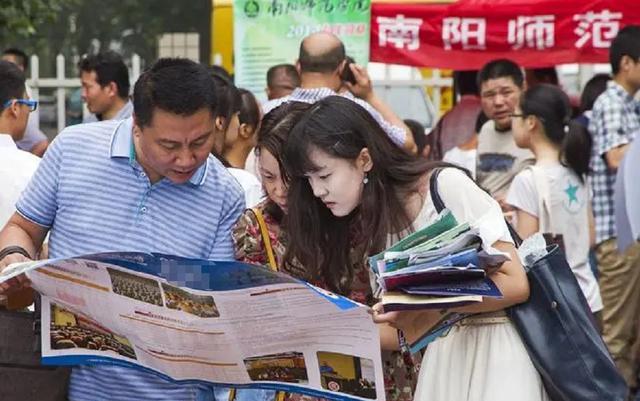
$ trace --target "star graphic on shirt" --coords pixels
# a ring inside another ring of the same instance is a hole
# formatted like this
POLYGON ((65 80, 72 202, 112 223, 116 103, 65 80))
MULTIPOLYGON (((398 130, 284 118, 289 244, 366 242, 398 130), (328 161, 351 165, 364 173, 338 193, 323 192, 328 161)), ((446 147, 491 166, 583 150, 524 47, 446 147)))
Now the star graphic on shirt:
POLYGON ((574 184, 569 183, 567 188, 563 191, 568 195, 569 199, 569 204, 571 204, 575 201, 577 204, 578 200, 577 196, 578 186, 576 185, 572 185, 574 184))

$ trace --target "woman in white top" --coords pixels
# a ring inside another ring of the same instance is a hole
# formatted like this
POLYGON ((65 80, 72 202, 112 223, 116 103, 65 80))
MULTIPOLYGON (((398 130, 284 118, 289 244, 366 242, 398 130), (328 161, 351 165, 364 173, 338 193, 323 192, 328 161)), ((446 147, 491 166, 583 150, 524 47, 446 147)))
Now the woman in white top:
POLYGON ((570 121, 571 111, 569 100, 565 93, 556 86, 543 84, 528 90, 513 115, 512 129, 515 141, 519 147, 530 149, 536 157, 535 165, 524 170, 515 177, 507 197, 507 202, 516 209, 517 230, 521 237, 526 238, 537 232, 543 233, 549 242, 554 242, 562 247, 592 312, 597 313, 603 306, 597 281, 589 266, 588 257, 590 245, 594 240, 593 221, 590 203, 589 188, 585 180, 589 165, 591 138, 585 128, 577 123, 570 121))
MULTIPOLYGON (((329 283, 335 292, 344 292, 351 284, 348 274, 350 251, 359 250, 363 261, 369 255, 379 252, 407 232, 420 229, 434 221, 436 213, 429 194, 429 176, 435 164, 410 156, 393 144, 366 111, 356 104, 339 97, 328 97, 315 104, 290 133, 283 160, 290 177, 288 197, 289 257, 294 257, 329 283)), ((459 221, 466 221, 479 229, 485 247, 493 247, 509 254, 512 258, 489 275, 505 296, 501 299, 487 299, 475 305, 462 307, 458 311, 481 313, 492 312, 490 317, 473 319, 452 328, 448 335, 431 343, 427 349, 420 372, 415 400, 442 401, 546 401, 548 396, 517 332, 503 310, 528 298, 529 288, 524 270, 518 259, 498 204, 461 171, 449 168, 442 171, 438 178, 439 193, 445 204, 459 221)), ((399 312, 384 313, 378 308, 374 317, 377 322, 390 324, 405 331, 408 336, 424 333, 438 318, 440 311, 399 312)), ((396 331, 387 325, 382 331, 383 347, 391 344, 396 331)))
POLYGON ((259 105, 253 94, 245 89, 239 89, 223 77, 214 74, 219 101, 224 106, 219 108, 215 121, 215 133, 216 139, 212 153, 218 157, 230 173, 237 181, 244 191, 246 207, 252 207, 259 203, 264 196, 261 183, 255 175, 244 170, 247 157, 257 142, 257 134, 261 117, 261 113, 259 105))

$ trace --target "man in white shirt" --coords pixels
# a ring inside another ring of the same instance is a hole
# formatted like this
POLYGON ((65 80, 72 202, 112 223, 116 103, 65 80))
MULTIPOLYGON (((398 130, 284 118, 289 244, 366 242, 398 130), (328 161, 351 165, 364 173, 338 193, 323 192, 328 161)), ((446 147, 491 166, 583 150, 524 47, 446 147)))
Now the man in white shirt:
POLYGON ((82 88, 82 99, 87 105, 88 110, 93 114, 84 119, 83 123, 108 120, 121 120, 131 117, 133 110, 133 106, 129 98, 130 84, 128 70, 121 56, 113 51, 108 51, 84 57, 78 64, 82 88))
POLYGON ((36 109, 38 102, 28 99, 26 95, 24 75, 18 67, 7 61, 0 61, 0 189, 0 227, 4 226, 10 216, 14 214, 16 201, 37 167, 40 159, 30 153, 18 149, 15 142, 23 138, 30 112, 36 109))
MULTIPOLYGON (((49 144, 48 138, 40 129, 38 109, 30 114, 24 135, 16 144, 18 148, 32 153, 38 157, 42 157, 49 144)), ((11 62, 20 68, 23 73, 27 73, 29 62, 27 54, 17 48, 8 48, 3 51, 2 60, 11 62)), ((31 98, 30 89, 26 86, 27 95, 31 98)))
MULTIPOLYGON (((50 401, 66 400, 66 385, 69 373, 68 369, 38 366, 39 353, 33 349, 37 336, 33 328, 35 321, 32 314, 21 310, 34 299, 30 290, 16 292, 0 301, 0 328, 5 339, 0 345, 0 374, 5 384, 0 392, 2 399, 34 399, 50 401)), ((37 168, 40 160, 37 156, 19 149, 15 143, 24 137, 29 115, 37 106, 37 102, 29 99, 26 93, 24 73, 10 61, 0 61, 0 229, 5 226, 10 217, 15 213, 15 204, 37 168)))

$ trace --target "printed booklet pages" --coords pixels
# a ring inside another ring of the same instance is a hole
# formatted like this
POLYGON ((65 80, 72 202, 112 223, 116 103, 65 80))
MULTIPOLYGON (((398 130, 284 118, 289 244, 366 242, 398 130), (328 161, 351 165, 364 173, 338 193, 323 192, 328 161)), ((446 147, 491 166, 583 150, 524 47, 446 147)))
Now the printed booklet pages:
POLYGON ((25 271, 34 288, 42 295, 42 362, 51 365, 116 364, 152 371, 174 381, 194 381, 245 388, 266 388, 308 394, 336 400, 385 400, 378 329, 364 306, 263 267, 235 262, 217 262, 143 253, 104 253, 73 258, 14 264, 0 273, 0 283, 25 271))

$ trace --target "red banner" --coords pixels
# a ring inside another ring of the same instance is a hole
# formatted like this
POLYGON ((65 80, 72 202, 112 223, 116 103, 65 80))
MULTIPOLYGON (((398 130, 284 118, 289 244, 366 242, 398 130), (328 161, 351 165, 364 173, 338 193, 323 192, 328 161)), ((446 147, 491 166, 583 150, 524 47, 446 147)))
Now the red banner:
POLYGON ((370 61, 428 67, 446 68, 459 70, 478 69, 490 60, 498 58, 509 58, 525 67, 544 67, 567 63, 608 63, 608 47, 620 28, 630 24, 640 24, 640 2, 635 0, 460 0, 452 4, 372 3, 370 61))

